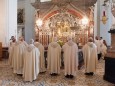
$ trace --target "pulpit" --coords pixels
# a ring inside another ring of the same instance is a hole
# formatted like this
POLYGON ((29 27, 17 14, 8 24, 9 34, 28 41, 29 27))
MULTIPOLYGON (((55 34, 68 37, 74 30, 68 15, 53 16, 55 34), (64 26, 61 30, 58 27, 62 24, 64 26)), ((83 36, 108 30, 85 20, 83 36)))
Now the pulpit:
POLYGON ((110 50, 109 48, 105 57, 105 69, 104 80, 108 81, 115 84, 115 29, 111 30, 108 32, 111 33, 111 45, 110 50))
POLYGON ((2 60, 2 42, 0 42, 0 60, 2 60))

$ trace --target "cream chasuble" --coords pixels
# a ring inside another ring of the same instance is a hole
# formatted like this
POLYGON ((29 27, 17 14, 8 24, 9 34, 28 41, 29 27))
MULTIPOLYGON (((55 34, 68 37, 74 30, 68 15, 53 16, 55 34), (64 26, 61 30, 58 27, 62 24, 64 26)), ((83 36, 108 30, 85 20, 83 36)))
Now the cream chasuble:
POLYGON ((84 44, 83 51, 83 55, 85 66, 85 71, 86 73, 95 72, 96 70, 97 60, 98 62, 97 53, 97 46, 92 42, 88 42, 85 46, 84 44))
POLYGON ((23 69, 24 55, 27 45, 26 42, 22 41, 24 42, 19 41, 14 48, 15 48, 14 51, 13 60, 14 58, 13 63, 13 72, 19 74, 23 74, 23 69))
POLYGON ((103 60, 107 52, 107 48, 105 44, 102 44, 101 50, 102 56, 103 60))
POLYGON ((9 50, 9 57, 8 61, 9 65, 13 66, 12 65, 13 55, 14 51, 14 47, 16 43, 17 42, 11 42, 9 48, 8 52, 9 50))
POLYGON ((39 64, 39 68, 40 72, 45 72, 46 71, 45 64, 44 49, 44 46, 40 43, 39 42, 35 42, 34 45, 39 49, 40 53, 39 64))
POLYGON ((48 47, 48 60, 47 58, 48 63, 48 67, 47 67, 50 71, 51 75, 53 73, 59 74, 60 73, 61 59, 61 49, 60 45, 56 42, 51 42, 48 47))
POLYGON ((76 76, 76 72, 78 69, 78 48, 76 44, 74 42, 70 41, 64 44, 66 45, 62 45, 64 46, 62 47, 64 52, 64 67, 65 71, 64 75, 71 75, 76 76))
POLYGON ((33 82, 31 81, 36 80, 39 72, 39 59, 40 53, 38 49, 32 44, 31 43, 25 52, 24 65, 23 75, 24 81, 28 81, 33 82))

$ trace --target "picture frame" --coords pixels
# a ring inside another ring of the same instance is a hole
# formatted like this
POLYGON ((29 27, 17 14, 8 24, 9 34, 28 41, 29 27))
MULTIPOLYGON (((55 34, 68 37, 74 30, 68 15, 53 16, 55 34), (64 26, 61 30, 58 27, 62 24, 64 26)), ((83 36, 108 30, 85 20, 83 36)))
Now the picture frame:
POLYGON ((19 25, 23 25, 24 23, 24 9, 18 9, 17 14, 17 24, 19 25))

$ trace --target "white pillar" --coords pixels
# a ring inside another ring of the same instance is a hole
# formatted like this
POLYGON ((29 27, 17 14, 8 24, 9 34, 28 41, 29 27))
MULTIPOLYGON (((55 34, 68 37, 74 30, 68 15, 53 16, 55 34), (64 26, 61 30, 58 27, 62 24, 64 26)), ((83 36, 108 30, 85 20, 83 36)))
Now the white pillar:
POLYGON ((100 0, 97 0, 96 5, 95 3, 94 14, 94 38, 96 36, 100 36, 100 0))
POLYGON ((7 21, 5 20, 7 20, 6 15, 6 7, 7 9, 6 4, 6 0, 0 0, 0 42, 2 42, 3 46, 6 46, 7 35, 6 37, 7 34, 6 33, 7 30, 6 25, 7 21))
POLYGON ((104 0, 97 0, 97 3, 95 4, 94 17, 94 36, 104 37, 102 38, 105 40, 106 40, 108 46, 111 45, 111 38, 110 33, 107 32, 110 30, 112 24, 112 20, 111 7, 110 5, 106 7, 108 8, 103 7, 105 6, 101 6, 104 4, 104 0), (106 23, 107 24, 103 24, 101 20, 102 20, 103 12, 104 10, 108 19, 106 23))
POLYGON ((34 24, 35 26, 35 10, 33 6, 32 8, 31 1, 32 0, 25 0, 25 40, 29 43, 30 38, 31 39, 34 39, 35 35, 34 24))
POLYGON ((100 22, 100 36, 104 38, 102 39, 105 39, 107 43, 107 45, 109 45, 110 47, 111 43, 111 34, 107 32, 110 30, 110 29, 112 25, 112 16, 111 9, 111 5, 107 4, 109 5, 103 6, 102 5, 104 1, 105 0, 100 0, 100 20, 101 20, 102 20, 103 13, 104 10, 105 12, 105 14, 108 19, 106 23, 107 24, 103 24, 103 22, 101 21, 100 22))
POLYGON ((7 47, 8 46, 10 37, 13 36, 17 37, 17 0, 0 0, 0 27, 1 25, 0 30, 0 41, 2 42, 3 46, 3 47, 7 47))
POLYGON ((8 28, 7 26, 8 32, 8 34, 9 40, 11 36, 15 36, 17 39, 17 0, 7 0, 8 7, 7 8, 8 24, 8 28))
POLYGON ((96 2, 94 9, 94 39, 96 35, 97 37, 97 4, 96 2))

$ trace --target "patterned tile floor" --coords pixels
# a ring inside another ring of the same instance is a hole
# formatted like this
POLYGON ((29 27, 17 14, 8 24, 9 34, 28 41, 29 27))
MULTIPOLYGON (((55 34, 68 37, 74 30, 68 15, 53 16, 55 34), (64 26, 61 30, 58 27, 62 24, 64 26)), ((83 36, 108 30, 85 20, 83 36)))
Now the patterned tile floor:
POLYGON ((12 73, 12 69, 8 64, 7 60, 2 60, 4 61, 0 61, 0 86, 114 86, 114 85, 108 82, 103 80, 104 68, 104 60, 99 61, 96 73, 94 76, 85 76, 84 74, 84 70, 83 66, 77 73, 77 76, 72 79, 68 79, 64 77, 63 71, 65 70, 61 69, 61 74, 57 76, 50 76, 48 72, 40 74, 39 75, 37 79, 38 80, 33 81, 32 83, 28 82, 24 82, 22 76, 17 75, 12 73))

